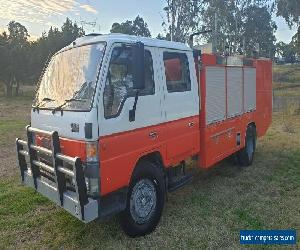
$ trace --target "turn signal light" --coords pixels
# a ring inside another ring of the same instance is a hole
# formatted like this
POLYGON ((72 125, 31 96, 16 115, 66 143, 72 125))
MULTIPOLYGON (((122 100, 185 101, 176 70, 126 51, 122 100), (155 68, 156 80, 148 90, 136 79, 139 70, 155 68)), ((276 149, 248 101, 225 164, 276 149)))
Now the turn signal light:
POLYGON ((89 162, 94 162, 98 161, 98 143, 97 141, 95 142, 87 142, 86 145, 86 159, 87 157, 86 161, 89 162))

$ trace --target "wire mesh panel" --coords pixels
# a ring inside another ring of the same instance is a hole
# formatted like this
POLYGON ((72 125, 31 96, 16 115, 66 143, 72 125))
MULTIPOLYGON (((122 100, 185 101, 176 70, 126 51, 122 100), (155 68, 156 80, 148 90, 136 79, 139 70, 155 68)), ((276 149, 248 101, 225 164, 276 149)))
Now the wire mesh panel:
POLYGON ((228 67, 227 70, 227 116, 228 118, 233 117, 239 115, 243 113, 243 72, 241 67, 228 67))
POLYGON ((225 77, 225 67, 207 67, 206 70, 206 123, 209 124, 219 121, 226 119, 226 100, 225 77))
POLYGON ((248 112, 256 109, 256 69, 254 68, 244 68, 244 106, 245 112, 248 112))

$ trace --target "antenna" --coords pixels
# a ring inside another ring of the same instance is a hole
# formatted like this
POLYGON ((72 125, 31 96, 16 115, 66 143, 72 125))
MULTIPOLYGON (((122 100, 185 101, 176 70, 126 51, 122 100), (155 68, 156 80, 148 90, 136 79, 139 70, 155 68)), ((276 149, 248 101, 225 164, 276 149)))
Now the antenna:
MULTIPOLYGON (((92 28, 92 32, 94 33, 95 32, 95 28, 97 25, 97 19, 94 20, 96 21, 89 21, 81 20, 80 22, 82 27, 88 27, 92 28)), ((99 26, 99 32, 100 30, 100 24, 99 26)))

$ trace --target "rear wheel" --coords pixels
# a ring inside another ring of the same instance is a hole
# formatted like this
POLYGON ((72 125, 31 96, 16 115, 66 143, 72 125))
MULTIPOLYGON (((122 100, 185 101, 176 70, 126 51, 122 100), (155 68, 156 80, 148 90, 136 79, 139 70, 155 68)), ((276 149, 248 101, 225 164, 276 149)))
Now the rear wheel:
POLYGON ((237 155, 238 161, 241 166, 249 166, 252 164, 256 147, 256 130, 255 126, 251 125, 247 127, 245 142, 245 147, 238 152, 237 155))
POLYGON ((121 213, 120 218, 121 225, 126 234, 132 237, 142 236, 152 232, 156 227, 160 219, 164 205, 165 199, 165 188, 163 174, 161 170, 151 162, 145 161, 138 164, 136 171, 134 173, 129 189, 127 200, 127 205, 125 211, 121 213))

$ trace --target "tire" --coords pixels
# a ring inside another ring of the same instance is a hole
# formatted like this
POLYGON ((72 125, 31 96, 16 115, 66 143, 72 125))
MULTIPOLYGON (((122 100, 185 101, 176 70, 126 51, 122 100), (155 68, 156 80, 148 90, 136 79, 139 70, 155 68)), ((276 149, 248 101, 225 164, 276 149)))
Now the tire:
POLYGON ((256 130, 255 126, 251 125, 249 125, 246 131, 245 146, 244 148, 240 150, 237 154, 238 163, 242 166, 248 166, 252 165, 255 151, 256 147, 256 140, 257 138, 256 134, 256 130))
POLYGON ((126 208, 120 215, 120 224, 126 234, 131 237, 143 236, 154 231, 160 219, 163 209, 165 201, 165 186, 163 174, 159 167, 148 161, 142 161, 137 166, 134 172, 128 191, 126 208))

